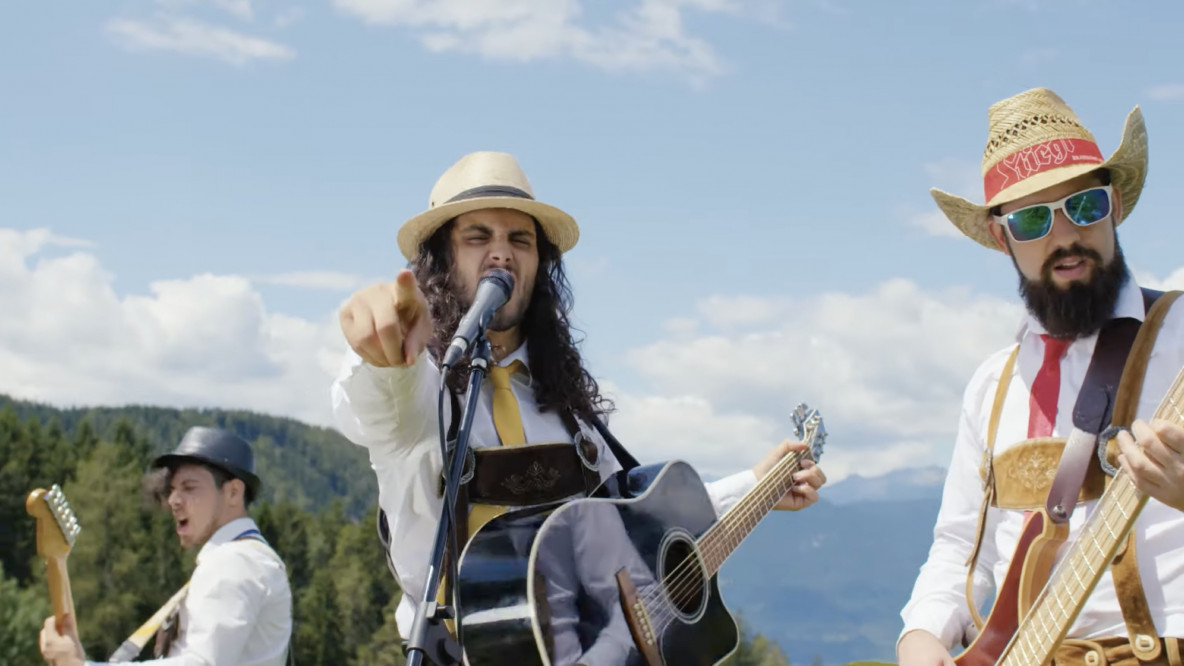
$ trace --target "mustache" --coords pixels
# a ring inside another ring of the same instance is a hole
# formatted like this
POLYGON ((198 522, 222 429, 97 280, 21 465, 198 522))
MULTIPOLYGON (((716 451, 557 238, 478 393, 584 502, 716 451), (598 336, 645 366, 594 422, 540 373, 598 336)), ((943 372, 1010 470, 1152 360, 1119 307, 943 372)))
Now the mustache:
POLYGON ((1042 266, 1041 275, 1043 279, 1047 281, 1051 280, 1052 273, 1056 264, 1065 259, 1076 258, 1088 259, 1093 261, 1095 266, 1101 266, 1103 262, 1101 255, 1096 251, 1080 244, 1075 243, 1070 246, 1056 249, 1046 260, 1042 266))

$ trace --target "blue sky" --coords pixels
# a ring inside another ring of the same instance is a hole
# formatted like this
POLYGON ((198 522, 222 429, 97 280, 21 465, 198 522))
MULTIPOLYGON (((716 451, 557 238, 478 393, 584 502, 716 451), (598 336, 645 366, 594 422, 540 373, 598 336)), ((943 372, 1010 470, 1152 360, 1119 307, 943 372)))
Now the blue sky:
POLYGON ((937 212, 926 190, 935 185, 981 201, 979 166, 989 104, 1034 86, 1051 87, 1072 105, 1107 155, 1116 147, 1124 117, 1138 103, 1146 116, 1151 146, 1148 186, 1119 237, 1137 274, 1151 284, 1184 286, 1183 232, 1171 193, 1184 178, 1184 48, 1177 34, 1184 10, 1168 3, 1014 0, 909 3, 757 0, 449 0, 123 0, 111 3, 7 3, 0 7, 0 302, 12 316, 0 328, 0 391, 61 404, 139 402, 250 407, 328 424, 327 388, 342 347, 333 312, 353 288, 391 276, 403 265, 394 241, 399 224, 423 209, 434 179, 463 153, 497 149, 517 155, 540 198, 572 212, 582 227, 581 242, 568 256, 588 363, 619 399, 618 425, 646 457, 686 457, 713 474, 745 462, 784 435, 791 404, 807 399, 829 415, 835 475, 945 462, 949 453, 962 386, 982 357, 1007 343, 1019 315, 1010 261, 963 238, 937 212))

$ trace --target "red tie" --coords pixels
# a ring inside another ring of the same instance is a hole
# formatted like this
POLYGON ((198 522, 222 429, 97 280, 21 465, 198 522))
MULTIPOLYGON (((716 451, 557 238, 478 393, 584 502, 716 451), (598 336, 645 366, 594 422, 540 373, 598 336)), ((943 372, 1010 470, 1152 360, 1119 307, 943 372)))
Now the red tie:
POLYGON ((1060 373, 1060 358, 1072 340, 1055 338, 1046 334, 1041 335, 1045 345, 1043 362, 1031 387, 1029 414, 1028 438, 1038 438, 1051 436, 1056 417, 1061 374, 1060 373))

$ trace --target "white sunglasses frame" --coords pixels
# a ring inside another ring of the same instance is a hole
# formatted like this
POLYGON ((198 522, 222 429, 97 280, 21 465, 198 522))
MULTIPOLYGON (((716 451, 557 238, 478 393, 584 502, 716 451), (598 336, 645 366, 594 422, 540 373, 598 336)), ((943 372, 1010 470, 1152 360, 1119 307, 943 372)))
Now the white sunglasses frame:
POLYGON ((996 222, 1002 225, 1013 242, 1020 243, 1033 242, 1047 237, 1051 233, 1057 211, 1063 211, 1067 220, 1076 226, 1083 228, 1091 226, 1113 216, 1114 209, 1113 185, 1097 185, 1076 191, 1057 201, 1034 204, 1020 208, 1003 215, 992 215, 996 222), (1068 199, 1083 193, 1099 189, 1104 190, 1107 194, 1110 210, 1107 215, 1094 222, 1083 224, 1077 222, 1069 215, 1065 205, 1068 199), (1047 207, 1051 209, 1052 215, 1052 220, 1044 234, 1035 238, 1024 240, 1016 239, 1010 228, 1007 217, 1025 210, 1038 207, 1047 207))

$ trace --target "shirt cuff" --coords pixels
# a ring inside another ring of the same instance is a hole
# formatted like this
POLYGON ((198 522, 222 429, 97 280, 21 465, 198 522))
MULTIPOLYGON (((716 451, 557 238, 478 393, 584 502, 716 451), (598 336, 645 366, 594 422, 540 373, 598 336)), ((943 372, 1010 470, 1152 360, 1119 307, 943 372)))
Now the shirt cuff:
POLYGON ((897 645, 906 633, 916 630, 924 630, 935 636, 948 649, 952 649, 954 645, 960 644, 965 630, 959 618, 959 614, 932 605, 912 609, 897 640, 897 645))

